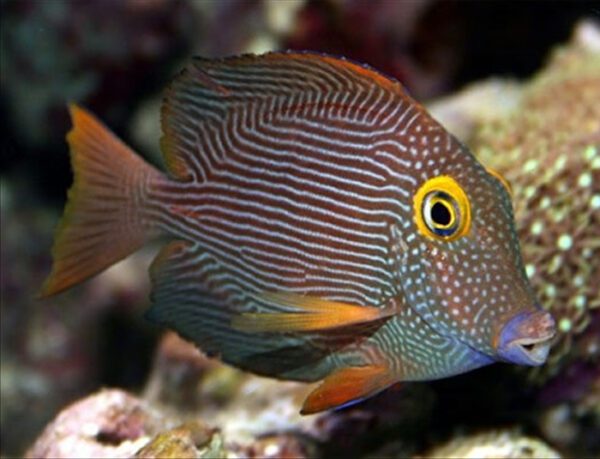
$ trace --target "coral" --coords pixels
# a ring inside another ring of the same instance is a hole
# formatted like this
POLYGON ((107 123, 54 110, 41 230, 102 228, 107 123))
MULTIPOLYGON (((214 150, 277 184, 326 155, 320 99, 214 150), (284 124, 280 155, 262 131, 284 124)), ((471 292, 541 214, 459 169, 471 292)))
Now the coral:
POLYGON ((596 101, 600 99, 600 29, 597 23, 585 21, 579 24, 570 43, 555 50, 548 63, 531 81, 519 84, 513 81, 499 83, 510 91, 499 90, 498 81, 480 83, 432 107, 436 116, 473 148, 484 164, 501 172, 511 182, 516 221, 526 270, 541 305, 552 312, 558 322, 558 333, 547 365, 532 370, 514 369, 518 373, 525 372, 539 408, 537 424, 543 434, 555 445, 581 455, 600 450, 597 432, 600 428, 599 398, 600 394, 600 296, 598 292, 600 269, 600 106, 596 101))
POLYGON ((203 424, 197 421, 190 421, 172 429, 160 433, 150 440, 146 445, 136 452, 135 457, 147 459, 160 458, 179 458, 183 459, 192 458, 207 458, 224 459, 228 457, 227 452, 224 448, 221 437, 214 430, 203 424))
POLYGON ((524 87, 520 102, 508 115, 494 122, 482 124, 470 142, 484 164, 501 172, 512 185, 515 216, 527 274, 543 307, 551 311, 557 321, 559 332, 547 365, 535 373, 535 378, 544 379, 557 373, 570 358, 573 340, 585 331, 594 315, 599 314, 598 281, 600 274, 600 116, 600 29, 589 21, 580 25, 576 32, 574 43, 555 52, 547 66, 524 87))
POLYGON ((468 142, 476 129, 483 125, 495 123, 504 118, 515 110, 521 100, 523 91, 522 85, 515 81, 507 79, 492 78, 481 82, 470 83, 467 87, 456 93, 432 101, 427 107, 429 111, 445 128, 462 141, 468 142))
POLYGON ((600 452, 600 436, 596 433, 600 432, 600 366, 597 362, 600 358, 600 314, 595 313, 590 324, 582 334, 578 336, 570 353, 570 361, 560 373, 548 381, 541 389, 538 397, 543 408, 538 423, 541 430, 544 434, 553 444, 570 451, 584 455, 590 451, 600 452))
POLYGON ((64 409, 48 426, 27 453, 27 457, 67 457, 77 455, 111 457, 209 457, 320 457, 332 453, 350 455, 377 445, 382 436, 393 434, 401 444, 403 452, 413 452, 416 439, 422 437, 422 427, 427 421, 433 401, 425 386, 409 386, 399 391, 392 389, 362 404, 343 411, 303 417, 298 412, 302 401, 311 387, 305 384, 278 381, 250 375, 209 360, 171 333, 163 339, 156 361, 161 370, 154 370, 154 375, 144 398, 140 399, 117 389, 105 390, 83 399, 64 409), (189 396, 195 387, 197 394, 191 399, 163 395, 183 389, 189 396), (184 369, 187 364, 195 369, 190 374, 184 369), (176 378, 177 373, 186 377, 176 378), (191 403, 184 408, 182 403, 191 403))
POLYGON ((144 399, 155 405, 180 416, 188 414, 199 415, 220 427, 226 439, 235 439, 238 444, 251 444, 256 437, 264 435, 270 432, 302 429, 308 433, 314 423, 316 417, 301 417, 298 412, 302 401, 311 388, 307 384, 292 382, 284 382, 245 373, 206 357, 192 344, 180 338, 174 332, 167 332, 161 340, 156 352, 152 373, 144 391, 144 399))
POLYGON ((342 55, 360 62, 365 62, 405 83, 413 91, 421 97, 437 92, 447 83, 447 77, 455 70, 457 42, 461 37, 452 30, 444 20, 434 28, 429 28, 424 19, 432 4, 433 0, 422 0, 407 2, 394 2, 378 0, 370 2, 350 0, 343 2, 330 1, 318 2, 308 2, 300 9, 296 23, 285 41, 285 48, 317 50, 328 53, 342 55), (419 39, 428 40, 428 46, 424 46, 416 52, 416 43, 419 39), (444 39, 434 39, 442 35, 444 39))
POLYGON ((244 0, 230 0, 226 2, 209 2, 193 1, 189 3, 201 25, 202 34, 195 42, 195 53, 209 57, 248 52, 263 52, 282 48, 281 41, 288 34, 295 24, 298 10, 305 4, 307 0, 289 0, 284 2, 259 0, 251 2, 244 0))
MULTIPOLYGON (((388 432, 398 432, 397 436, 403 443, 404 451, 412 451, 408 445, 421 435, 415 427, 426 423, 433 404, 432 394, 426 386, 419 385, 403 387, 399 390, 391 389, 364 403, 340 412, 331 412, 313 416, 301 416, 298 412, 303 400, 313 386, 301 383, 280 381, 244 373, 205 356, 192 345, 168 331, 163 337, 156 353, 152 374, 144 392, 144 400, 174 416, 210 420, 212 427, 218 427, 227 450, 246 457, 314 457, 324 450, 351 453, 358 448, 363 448, 376 438, 388 432)), ((169 434, 166 439, 176 438, 169 434)), ((163 447, 160 441, 156 448, 163 447)), ((172 440, 178 444, 181 440, 172 440)))
POLYGON ((168 74, 168 64, 190 48, 194 30, 194 17, 188 2, 163 0, 144 1, 130 0, 110 2, 110 14, 105 14, 107 6, 105 0, 71 1, 62 0, 48 1, 25 0, 20 2, 3 1, 0 28, 2 35, 0 51, 2 94, 13 129, 18 132, 20 140, 37 148, 48 148, 49 143, 55 145, 62 140, 67 123, 66 102, 77 101, 92 105, 97 113, 122 121, 131 108, 131 104, 142 91, 150 89, 153 85, 162 86, 168 74))
POLYGON ((512 431, 494 431, 468 436, 459 436, 440 446, 434 448, 418 458, 460 458, 499 459, 520 458, 524 459, 553 458, 562 458, 560 454, 540 440, 522 435, 512 431))

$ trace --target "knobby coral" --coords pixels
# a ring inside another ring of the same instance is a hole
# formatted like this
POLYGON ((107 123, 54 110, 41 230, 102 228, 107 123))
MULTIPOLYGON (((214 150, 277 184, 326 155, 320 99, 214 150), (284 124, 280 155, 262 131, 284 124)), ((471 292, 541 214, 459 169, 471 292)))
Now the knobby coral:
MULTIPOLYGON (((542 306, 552 312, 558 324, 559 333, 548 365, 534 374, 540 380, 557 372, 568 359, 573 340, 585 332, 594 314, 599 314, 600 248, 600 103, 600 29, 592 23, 584 23, 577 29, 573 45, 557 49, 546 67, 524 87, 520 101, 508 115, 493 122, 481 125, 470 142, 483 162, 502 173, 512 186, 515 215, 527 273, 542 306)), ((596 353, 585 358, 598 358, 598 349, 592 346, 590 352, 596 353)))

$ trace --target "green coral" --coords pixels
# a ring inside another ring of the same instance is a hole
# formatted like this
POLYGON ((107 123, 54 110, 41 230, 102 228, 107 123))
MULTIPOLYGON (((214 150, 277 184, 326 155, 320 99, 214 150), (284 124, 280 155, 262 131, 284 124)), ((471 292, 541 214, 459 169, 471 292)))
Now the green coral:
POLYGON ((598 282, 600 278, 600 170, 600 66, 599 31, 589 24, 578 28, 575 43, 557 50, 547 66, 529 83, 524 86, 521 101, 509 115, 480 127, 470 142, 483 163, 501 172, 512 185, 515 216, 528 276, 543 307, 552 312, 558 324, 558 336, 547 366, 535 373, 538 378, 556 373, 567 360, 573 339, 587 329, 593 314, 599 314, 598 282))

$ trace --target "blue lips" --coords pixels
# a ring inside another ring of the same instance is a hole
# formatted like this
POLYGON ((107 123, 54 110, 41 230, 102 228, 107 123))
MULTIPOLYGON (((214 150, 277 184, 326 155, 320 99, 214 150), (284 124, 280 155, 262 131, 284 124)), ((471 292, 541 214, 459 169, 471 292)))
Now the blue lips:
POLYGON ((539 311, 519 313, 508 322, 501 331, 498 343, 498 356, 503 360, 517 364, 535 366, 543 364, 547 357, 550 347, 550 342, 555 333, 555 324, 553 319, 548 312, 539 310, 539 311))

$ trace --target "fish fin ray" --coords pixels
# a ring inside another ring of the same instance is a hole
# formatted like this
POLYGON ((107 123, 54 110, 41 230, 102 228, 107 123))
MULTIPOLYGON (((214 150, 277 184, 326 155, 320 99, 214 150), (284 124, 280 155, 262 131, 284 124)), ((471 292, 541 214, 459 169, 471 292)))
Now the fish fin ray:
POLYGON ((494 168, 490 167, 485 168, 490 175, 491 175, 501 183, 512 198, 513 195, 513 191, 511 183, 506 178, 502 173, 494 168))
POLYGON ((304 381, 315 381, 324 377, 332 369, 324 359, 338 348, 345 346, 355 337, 345 336, 332 340, 325 345, 316 345, 311 336, 283 336, 279 334, 246 332, 231 327, 232 318, 239 314, 243 305, 230 303, 225 295, 219 295, 224 283, 232 287, 237 277, 235 273, 231 273, 209 253, 196 244, 186 241, 174 240, 163 247, 152 264, 150 270, 152 285, 152 305, 145 316, 154 323, 167 326, 186 339, 194 343, 204 352, 211 356, 218 356, 224 362, 261 375, 304 381))
POLYGON ((301 332, 325 330, 372 322, 389 317, 395 313, 391 309, 355 305, 331 301, 319 297, 298 295, 293 293, 281 292, 265 292, 257 296, 261 299, 281 306, 296 309, 300 312, 282 312, 244 313, 233 318, 232 323, 234 328, 250 332, 301 332))
POLYGON ((368 67, 343 59, 316 53, 284 52, 273 52, 260 55, 245 55, 214 59, 196 57, 173 80, 166 90, 161 109, 161 123, 163 134, 161 144, 166 166, 172 175, 183 180, 207 181, 213 170, 225 162, 229 152, 226 146, 230 136, 240 136, 239 129, 229 129, 235 116, 239 117, 242 107, 252 113, 243 116, 251 121, 260 104, 262 114, 274 112, 291 114, 296 109, 299 116, 307 116, 303 110, 308 103, 330 108, 341 108, 352 113, 353 118, 364 116, 374 117, 378 113, 362 107, 357 113, 359 103, 349 107, 340 107, 340 93, 354 93, 359 89, 371 92, 374 83, 382 90, 387 92, 429 119, 431 123, 436 123, 416 101, 412 100, 399 82, 368 67))
POLYGON ((370 365, 366 366, 342 368, 333 372, 325 378, 321 384, 309 394, 303 404, 301 411, 302 415, 318 413, 325 410, 347 406, 374 395, 392 385, 395 381, 386 365, 370 365))
POLYGON ((56 230, 52 252, 53 264, 51 272, 42 286, 40 296, 45 297, 58 293, 96 274, 140 248, 154 232, 151 222, 146 221, 139 213, 140 205, 132 196, 140 196, 140 192, 151 176, 159 179, 163 175, 139 157, 89 112, 72 103, 69 108, 74 128, 67 135, 74 178, 74 182, 68 193, 68 197, 63 216, 56 230))

